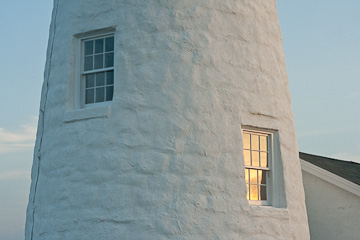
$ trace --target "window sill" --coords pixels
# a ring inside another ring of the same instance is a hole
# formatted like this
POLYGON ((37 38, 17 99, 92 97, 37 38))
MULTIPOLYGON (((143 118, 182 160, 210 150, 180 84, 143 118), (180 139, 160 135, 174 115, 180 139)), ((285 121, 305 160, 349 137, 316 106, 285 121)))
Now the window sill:
POLYGON ((248 200, 249 204, 249 205, 254 206, 272 206, 267 202, 269 201, 260 201, 252 200, 248 200))
POLYGON ((288 219, 290 218, 289 214, 289 210, 286 208, 280 208, 272 206, 253 205, 250 205, 249 212, 252 216, 263 217, 269 216, 270 215, 276 218, 281 218, 288 219))
POLYGON ((96 106, 98 107, 94 107, 84 108, 65 112, 65 118, 64 122, 66 123, 70 123, 72 122, 86 120, 100 118, 106 118, 110 117, 111 111, 111 106, 96 106))

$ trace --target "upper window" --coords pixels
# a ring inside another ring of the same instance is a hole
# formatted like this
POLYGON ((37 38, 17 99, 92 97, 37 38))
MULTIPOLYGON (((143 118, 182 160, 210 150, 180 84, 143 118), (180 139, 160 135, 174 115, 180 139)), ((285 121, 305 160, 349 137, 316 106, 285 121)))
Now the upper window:
POLYGON ((82 47, 81 62, 82 62, 81 79, 81 102, 82 106, 87 106, 90 104, 112 101, 114 89, 114 34, 106 35, 90 38, 83 39, 81 43, 82 47))
POLYGON ((245 169, 245 178, 247 189, 247 198, 250 204, 259 205, 270 205, 271 186, 272 166, 272 133, 268 132, 256 131, 248 130, 244 130, 243 134, 245 169))

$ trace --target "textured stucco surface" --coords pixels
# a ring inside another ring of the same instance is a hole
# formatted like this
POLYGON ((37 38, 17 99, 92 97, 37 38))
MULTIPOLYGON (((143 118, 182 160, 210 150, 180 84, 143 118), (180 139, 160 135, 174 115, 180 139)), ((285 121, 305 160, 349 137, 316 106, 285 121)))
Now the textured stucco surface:
POLYGON ((360 237, 359 227, 360 207, 360 197, 345 190, 307 172, 303 171, 303 181, 306 196, 306 203, 309 221, 311 239, 316 240, 336 240, 340 239, 353 240, 358 240, 360 237))
POLYGON ((26 225, 26 239, 270 239, 309 239, 305 202, 287 77, 275 0, 240 0, 207 1, 181 0, 173 1, 153 0, 73 1, 55 0, 43 89, 26 225), (112 105, 105 108, 77 109, 74 96, 76 91, 78 42, 75 36, 90 30, 114 27, 116 40, 115 89, 112 105), (241 129, 243 125, 277 130, 278 174, 280 200, 279 207, 249 207, 246 197, 241 129))

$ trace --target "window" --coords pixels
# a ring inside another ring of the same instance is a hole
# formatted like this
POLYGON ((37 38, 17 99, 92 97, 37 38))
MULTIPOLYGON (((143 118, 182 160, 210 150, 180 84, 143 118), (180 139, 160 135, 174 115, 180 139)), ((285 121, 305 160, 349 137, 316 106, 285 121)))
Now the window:
POLYGON ((106 35, 90 38, 82 39, 81 44, 81 94, 81 106, 85 107, 94 104, 112 101, 114 89, 114 34, 106 35))
POLYGON ((245 167, 245 178, 247 189, 247 198, 250 204, 259 205, 270 205, 271 190, 272 162, 272 133, 268 132, 257 131, 249 130, 243 130, 243 143, 245 167))

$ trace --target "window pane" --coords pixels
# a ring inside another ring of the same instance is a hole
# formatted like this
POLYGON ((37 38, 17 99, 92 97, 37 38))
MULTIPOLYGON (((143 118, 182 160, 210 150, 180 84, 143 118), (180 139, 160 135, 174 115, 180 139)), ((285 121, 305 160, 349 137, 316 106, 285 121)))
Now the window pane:
POLYGON ((107 74, 106 77, 106 84, 108 85, 112 85, 114 82, 114 71, 109 71, 105 74, 107 74))
POLYGON ((250 189, 249 191, 250 185, 248 184, 246 184, 247 188, 247 200, 249 200, 249 199, 250 189))
POLYGON ((254 150, 259 150, 259 136, 257 135, 252 134, 251 137, 251 149, 254 150))
POLYGON ((266 186, 259 185, 261 186, 259 186, 260 188, 259 195, 260 199, 258 200, 267 200, 267 193, 266 186))
POLYGON ((98 69, 103 68, 103 54, 98 54, 100 55, 95 55, 95 58, 94 69, 98 69))
POLYGON ((88 41, 85 41, 85 55, 89 55, 93 54, 93 45, 94 41, 92 40, 88 41))
POLYGON ((251 161, 250 150, 244 150, 244 155, 245 165, 247 166, 251 166, 251 161))
POLYGON ((94 74, 89 74, 87 75, 86 76, 86 88, 90 88, 94 87, 95 83, 94 85, 95 78, 94 74))
POLYGON ((109 37, 105 39, 105 50, 106 52, 110 51, 114 51, 114 37, 109 37))
POLYGON ((250 200, 258 200, 258 185, 250 185, 250 200))
POLYGON ((94 89, 87 89, 85 95, 86 95, 85 98, 85 104, 94 103, 94 89))
POLYGON ((243 133, 244 148, 245 149, 250 149, 250 134, 245 133, 244 135, 243 133))
POLYGON ((261 162, 261 167, 268 167, 268 163, 267 165, 268 162, 267 159, 268 161, 267 156, 269 155, 265 152, 261 152, 260 154, 261 162))
POLYGON ((114 54, 112 53, 106 53, 105 56, 105 67, 113 67, 114 63, 114 54))
POLYGON ((250 181, 249 176, 249 169, 245 169, 245 179, 246 183, 249 183, 249 179, 250 181))
POLYGON ((257 170, 255 169, 249 169, 250 173, 250 183, 252 184, 256 184, 258 183, 257 170))
POLYGON ((106 87, 106 97, 105 101, 111 101, 113 97, 113 86, 109 86, 111 87, 106 87))
POLYGON ((267 185, 266 184, 266 179, 267 179, 266 177, 267 171, 259 170, 258 171, 259 184, 267 185))
POLYGON ((255 151, 252 151, 252 166, 258 167, 259 165, 260 167, 259 158, 259 152, 255 151))
POLYGON ((99 39, 95 40, 95 53, 102 53, 104 50, 104 39, 99 39))
POLYGON ((93 56, 87 56, 89 57, 85 57, 84 60, 84 71, 94 70, 93 69, 93 56))
POLYGON ((94 84, 98 87, 99 86, 104 86, 105 84, 105 72, 99 72, 101 73, 96 73, 96 82, 95 80, 96 84, 94 84))
POLYGON ((101 73, 96 73, 96 86, 104 86, 105 84, 105 72, 99 72, 101 73))
POLYGON ((267 151, 267 136, 260 136, 260 150, 263 151, 267 151))
POLYGON ((99 87, 101 88, 96 88, 96 102, 104 102, 104 98, 105 88, 103 87, 99 87))

